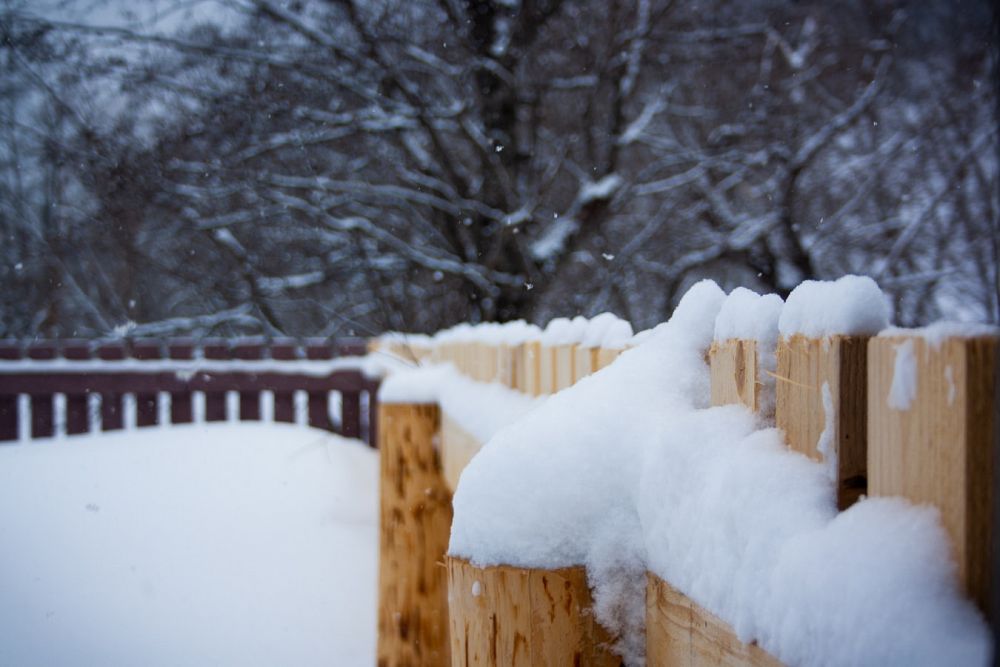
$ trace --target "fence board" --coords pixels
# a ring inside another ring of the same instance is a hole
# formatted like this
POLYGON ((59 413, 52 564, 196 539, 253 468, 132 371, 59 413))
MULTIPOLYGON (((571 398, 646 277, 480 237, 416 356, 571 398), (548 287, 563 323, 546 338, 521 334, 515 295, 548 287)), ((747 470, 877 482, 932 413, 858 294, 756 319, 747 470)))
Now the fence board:
POLYGON ((736 665, 770 667, 780 667, 782 663, 756 645, 742 643, 727 624, 695 603, 654 574, 648 572, 646 599, 646 629, 647 665, 682 667, 736 665))
POLYGON ((762 383, 758 375, 759 370, 756 340, 730 339, 725 341, 715 341, 709 351, 711 371, 711 402, 713 406, 732 404, 741 404, 756 413, 760 407, 760 391, 762 383))
POLYGON ((867 337, 835 336, 821 340, 795 336, 779 341, 777 352, 776 390, 776 425, 784 431, 787 443, 792 449, 817 460, 826 458, 818 448, 825 431, 832 429, 826 436, 830 455, 828 463, 836 466, 838 505, 842 510, 857 500, 866 491, 867 481, 867 337))
POLYGON ((960 580, 983 611, 990 614, 992 504, 995 491, 994 468, 994 444, 996 385, 995 367, 998 342, 996 338, 950 339, 935 347, 918 336, 907 337, 873 338, 869 345, 869 493, 874 496, 902 496, 918 503, 931 503, 940 510, 942 523, 950 537, 960 580), (895 374, 905 372, 906 360, 897 357, 908 352, 913 369, 913 393, 902 403, 899 392, 890 400, 895 374))
POLYGON ((585 665, 597 667, 618 667, 622 660, 608 649, 612 638, 595 620, 592 608, 593 604, 584 567, 543 570, 501 566, 478 568, 464 560, 448 557, 447 561, 452 665, 456 667, 494 667, 546 665, 585 665))
POLYGON ((434 442, 440 423, 440 412, 436 405, 389 404, 380 406, 380 554, 379 561, 377 662, 382 667, 439 666, 449 664, 447 578, 441 563, 447 549, 452 514, 450 493, 444 483, 434 442))

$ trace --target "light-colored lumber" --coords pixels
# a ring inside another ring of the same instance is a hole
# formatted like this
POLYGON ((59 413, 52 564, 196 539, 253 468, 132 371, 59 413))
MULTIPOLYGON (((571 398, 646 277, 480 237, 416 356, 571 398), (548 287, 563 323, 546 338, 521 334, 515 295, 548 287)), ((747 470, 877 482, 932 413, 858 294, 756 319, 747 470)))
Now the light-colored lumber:
POLYGON ((599 369, 598 360, 599 348, 576 346, 574 360, 574 373, 573 382, 575 383, 599 369))
POLYGON ((553 393, 560 391, 569 387, 574 383, 575 377, 575 354, 576 346, 571 344, 563 344, 553 348, 554 378, 553 393))
POLYGON ((555 348, 544 345, 540 345, 539 350, 539 393, 542 395, 550 395, 556 392, 556 367, 555 348))
POLYGON ((760 408, 760 394, 762 379, 758 377, 759 369, 758 365, 757 344, 755 340, 731 339, 724 341, 713 342, 709 352, 711 373, 711 402, 713 406, 732 404, 740 404, 755 412, 760 408))
POLYGON ((727 624, 695 603, 654 574, 648 572, 646 599, 646 636, 647 666, 652 667, 679 667, 750 666, 779 667, 782 663, 756 645, 742 643, 727 624))
POLYGON ((501 566, 478 568, 464 560, 449 557, 447 561, 451 624, 451 654, 453 667, 502 667, 567 666, 618 667, 622 661, 608 649, 612 637, 595 621, 585 569, 581 567, 541 570, 501 566))
POLYGON ((541 368, 542 350, 541 343, 537 340, 523 343, 519 350, 519 389, 525 393, 535 397, 541 395, 541 368))
POLYGON ((515 352, 519 347, 502 344, 497 347, 497 368, 495 380, 508 388, 515 389, 519 383, 517 363, 517 357, 515 352))
POLYGON ((449 663, 447 588, 446 572, 442 564, 447 548, 452 517, 451 496, 441 473, 435 442, 439 427, 439 410, 436 405, 380 404, 379 409, 380 486, 380 529, 377 660, 380 667, 439 666, 449 663))
POLYGON ((595 371, 605 368, 615 361, 624 351, 623 349, 609 348, 598 348, 597 361, 595 371))
POLYGON ((948 339, 936 347, 918 336, 873 338, 869 344, 869 494, 875 496, 903 496, 917 503, 931 503, 940 510, 943 525, 950 536, 961 583, 984 612, 990 613, 992 514, 994 494, 994 456, 996 420, 997 380, 996 372, 997 338, 948 339), (897 358, 904 343, 910 346, 908 355, 916 365, 916 390, 905 410, 890 405, 889 396, 897 369, 897 358))
POLYGON ((819 339, 798 335, 779 341, 777 353, 775 422, 784 433, 789 448, 836 467, 834 474, 837 486, 838 505, 842 510, 854 503, 865 492, 867 479, 867 337, 851 336, 835 336, 819 339), (826 455, 819 449, 826 443, 826 455))
POLYGON ((441 423, 441 452, 442 468, 445 482, 452 494, 457 487, 460 475, 469 462, 482 447, 482 443, 460 426, 446 414, 442 414, 441 423))

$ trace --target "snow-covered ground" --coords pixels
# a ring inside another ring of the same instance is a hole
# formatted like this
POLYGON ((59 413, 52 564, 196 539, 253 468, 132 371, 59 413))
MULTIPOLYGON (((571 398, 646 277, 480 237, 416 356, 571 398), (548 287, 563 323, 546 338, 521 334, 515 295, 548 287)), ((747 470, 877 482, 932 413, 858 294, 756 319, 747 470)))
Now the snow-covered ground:
POLYGON ((370 665, 374 663, 377 556, 377 454, 360 443, 304 427, 275 424, 208 424, 75 437, 0 447, 0 665, 370 665))

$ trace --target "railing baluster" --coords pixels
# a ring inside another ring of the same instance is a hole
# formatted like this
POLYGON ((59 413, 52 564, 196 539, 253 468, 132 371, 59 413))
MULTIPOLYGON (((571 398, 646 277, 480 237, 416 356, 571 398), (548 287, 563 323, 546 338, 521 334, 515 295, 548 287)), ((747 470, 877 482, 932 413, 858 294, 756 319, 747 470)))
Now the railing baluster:
MULTIPOLYGON (((136 425, 141 427, 157 425, 159 414, 157 392, 142 392, 135 394, 136 408, 136 425)), ((135 341, 131 346, 132 357, 137 360, 142 361, 157 360, 162 358, 161 345, 156 341, 135 341)))
POLYGON ((31 438, 39 438, 52 437, 54 433, 53 413, 54 407, 53 394, 34 395, 31 398, 31 417, 32 421, 31 432, 31 438))
MULTIPOLYGON (((257 421, 261 420, 260 403, 260 391, 241 391, 239 401, 239 421, 257 421)), ((261 360, 264 356, 264 347, 262 343, 257 341, 239 341, 233 346, 232 353, 234 359, 243 360, 261 360)))
MULTIPOLYGON (((186 424, 194 421, 193 394, 189 391, 170 393, 170 424, 186 424)), ((176 340, 169 343, 167 347, 167 357, 172 360, 181 360, 186 361, 193 360, 194 356, 195 344, 189 340, 176 340)))
MULTIPOLYGON (((205 391, 205 422, 226 421, 226 393, 224 387, 220 387, 218 391, 205 391)), ((207 341, 203 346, 203 357, 208 360, 227 360, 231 358, 231 353, 228 344, 222 340, 207 341)))
POLYGON ((308 393, 308 425, 316 428, 320 428, 326 430, 332 430, 329 416, 328 405, 328 391, 313 391, 308 393))
MULTIPOLYGON (((123 403, 123 390, 118 387, 110 390, 102 390, 101 397, 101 417, 102 431, 120 430, 124 428, 123 403)), ((125 348, 123 341, 111 341, 98 345, 97 350, 97 358, 106 361, 120 361, 126 359, 125 348)))
MULTIPOLYGON (((68 435, 86 433, 90 430, 88 393, 71 393, 66 395, 65 410, 65 426, 68 435)), ((72 340, 63 342, 62 355, 66 360, 79 361, 91 359, 91 346, 87 341, 77 340, 72 340)))
POLYGON ((358 438, 361 434, 361 425, 360 392, 341 392, 341 435, 350 438, 358 438))
MULTIPOLYGON (((56 359, 61 347, 48 341, 34 343, 26 354, 44 363, 23 368, 0 365, 0 441, 67 435, 194 421, 198 416, 194 398, 205 398, 203 414, 206 421, 257 420, 297 423, 371 441, 376 430, 369 406, 378 383, 364 378, 358 371, 340 370, 326 376, 317 376, 314 368, 306 372, 290 364, 285 368, 251 368, 251 361, 270 357, 261 344, 230 346, 222 341, 208 344, 204 354, 208 361, 238 357, 224 368, 207 368, 196 360, 198 356, 193 344, 171 344, 169 356, 180 362, 176 366, 153 362, 161 358, 163 345, 155 341, 109 341, 92 348, 103 364, 87 364, 92 352, 86 342, 66 342, 61 349, 68 362, 45 367, 44 361, 56 359)), ((304 356, 316 360, 333 358, 337 346, 328 341, 315 341, 304 348, 283 342, 272 354, 276 361, 293 361, 304 356)), ((0 359, 18 356, 17 347, 0 343, 0 359)))
MULTIPOLYGON (((11 393, 0 393, 0 441, 16 441, 19 437, 18 396, 14 391, 15 387, 6 385, 0 377, 0 390, 11 393)), ((22 358, 22 347, 15 341, 0 341, 0 360, 17 360, 22 358)))

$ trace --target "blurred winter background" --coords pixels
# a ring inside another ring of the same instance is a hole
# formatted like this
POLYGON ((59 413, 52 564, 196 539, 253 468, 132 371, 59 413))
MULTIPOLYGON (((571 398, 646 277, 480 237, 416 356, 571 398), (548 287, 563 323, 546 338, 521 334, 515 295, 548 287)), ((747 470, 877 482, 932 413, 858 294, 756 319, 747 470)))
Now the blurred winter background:
POLYGON ((700 277, 782 294, 802 280, 858 273, 873 275, 893 298, 898 323, 917 324, 940 318, 998 321, 998 172, 996 27, 986 0, 161 0, 0 0, 0 337, 86 337, 124 331, 150 335, 362 335, 387 329, 432 330, 460 321, 616 312, 641 329, 664 319, 687 286, 700 277))

